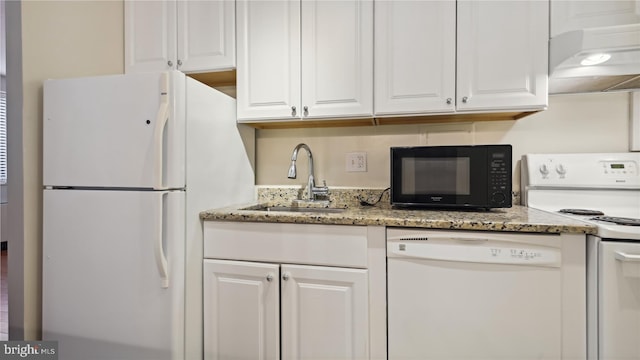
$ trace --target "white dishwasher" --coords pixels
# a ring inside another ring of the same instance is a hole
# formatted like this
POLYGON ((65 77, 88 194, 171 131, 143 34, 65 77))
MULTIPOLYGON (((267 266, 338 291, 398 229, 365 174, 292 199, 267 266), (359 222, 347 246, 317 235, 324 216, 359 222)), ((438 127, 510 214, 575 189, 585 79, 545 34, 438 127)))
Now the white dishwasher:
POLYGON ((388 347, 389 359, 490 360, 560 359, 562 355, 562 296, 561 245, 558 236, 550 235, 460 231, 456 230, 448 231, 390 228, 387 233, 388 315, 388 347))

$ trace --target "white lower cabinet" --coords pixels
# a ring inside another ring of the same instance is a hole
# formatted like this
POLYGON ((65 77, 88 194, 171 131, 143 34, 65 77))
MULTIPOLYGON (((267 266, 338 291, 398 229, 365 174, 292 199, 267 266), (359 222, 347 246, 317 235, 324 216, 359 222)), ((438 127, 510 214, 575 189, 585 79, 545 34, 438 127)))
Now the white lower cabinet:
POLYGON ((368 299, 367 270, 355 269, 309 266, 281 265, 281 303, 282 359, 368 359, 368 299))
POLYGON ((357 226, 205 222, 204 293, 204 358, 210 360, 217 359, 285 359, 289 360, 316 359, 386 359, 386 304, 384 228, 357 226))
POLYGON ((356 269, 218 260, 204 260, 205 341, 205 359, 279 359, 283 359, 367 359, 368 325, 368 295, 366 270, 356 269), (280 349, 280 331, 283 335, 280 349))
POLYGON ((204 293, 204 343, 205 359, 279 359, 280 288, 278 277, 279 269, 278 265, 261 263, 213 260, 204 260, 204 293))

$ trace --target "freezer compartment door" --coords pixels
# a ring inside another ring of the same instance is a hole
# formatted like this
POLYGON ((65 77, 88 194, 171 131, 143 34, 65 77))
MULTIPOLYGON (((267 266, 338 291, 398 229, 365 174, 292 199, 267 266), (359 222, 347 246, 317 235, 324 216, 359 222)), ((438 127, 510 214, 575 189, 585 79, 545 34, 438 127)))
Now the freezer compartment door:
POLYGON ((184 75, 177 72, 167 72, 105 76, 44 81, 43 158, 43 182, 45 186, 141 188, 165 189, 185 187, 185 82, 184 75))
POLYGON ((43 339, 59 341, 59 355, 61 359, 182 359, 184 355, 184 230, 184 191, 147 191, 45 190, 43 202, 43 339))

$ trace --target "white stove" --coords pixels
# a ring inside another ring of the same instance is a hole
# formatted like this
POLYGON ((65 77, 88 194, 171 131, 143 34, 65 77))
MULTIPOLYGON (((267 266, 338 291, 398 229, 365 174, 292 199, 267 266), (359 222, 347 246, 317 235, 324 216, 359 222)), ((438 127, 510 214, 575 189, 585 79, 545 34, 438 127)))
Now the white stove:
POLYGON ((534 208, 574 218, 596 225, 598 229, 598 236, 602 238, 634 240, 640 240, 640 153, 615 153, 611 154, 530 154, 522 157, 522 189, 523 205, 534 208))
POLYGON ((534 154, 522 156, 522 189, 523 204, 530 207, 581 220, 597 226, 597 234, 586 236, 587 268, 587 351, 589 360, 640 359, 640 347, 637 340, 640 336, 640 153, 613 153, 609 154, 534 154))

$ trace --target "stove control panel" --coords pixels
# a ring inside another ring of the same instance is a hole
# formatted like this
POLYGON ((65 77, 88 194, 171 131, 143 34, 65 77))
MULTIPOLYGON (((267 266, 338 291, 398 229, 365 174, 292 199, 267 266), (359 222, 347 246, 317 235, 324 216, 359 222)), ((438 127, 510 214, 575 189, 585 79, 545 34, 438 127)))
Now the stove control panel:
POLYGON ((602 161, 600 162, 603 173, 617 176, 621 175, 623 176, 627 175, 632 176, 638 176, 638 164, 632 161, 617 161, 602 161))
POLYGON ((581 188, 585 187, 596 188, 629 188, 636 189, 640 188, 640 153, 612 153, 586 154, 530 154, 522 156, 521 171, 521 179, 523 187, 560 187, 567 188, 572 187, 581 188))

